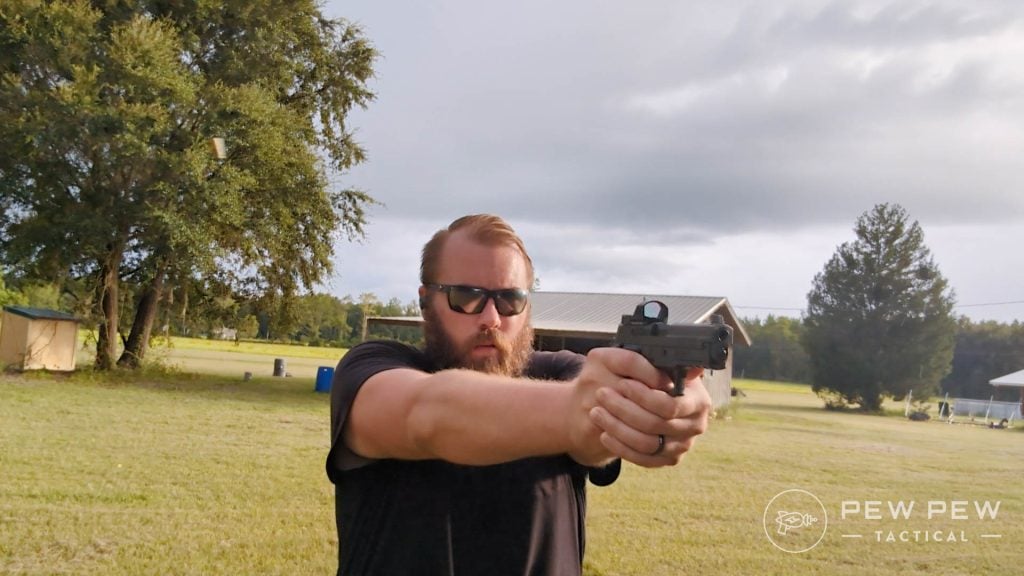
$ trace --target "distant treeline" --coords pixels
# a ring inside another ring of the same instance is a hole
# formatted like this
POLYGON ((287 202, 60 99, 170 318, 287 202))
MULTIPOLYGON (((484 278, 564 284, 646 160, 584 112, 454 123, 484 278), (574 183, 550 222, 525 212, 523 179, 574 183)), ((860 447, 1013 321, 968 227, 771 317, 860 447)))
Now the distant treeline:
MULTIPOLYGON (((156 336, 165 335, 237 339, 257 339, 320 346, 350 347, 365 339, 394 339, 417 345, 423 342, 420 328, 393 326, 366 327, 365 318, 377 316, 416 316, 419 309, 414 301, 403 303, 395 297, 384 303, 373 293, 365 293, 356 298, 316 294, 297 296, 287 299, 248 298, 230 293, 220 287, 197 284, 168 292, 162 303, 156 336)), ((958 322, 952 365, 940 384, 942 392, 956 397, 1016 400, 1015 391, 997 390, 987 383, 992 379, 1024 368, 1024 323, 973 322, 962 317, 958 322)), ((734 352, 734 376, 744 378, 805 383, 811 383, 810 361, 803 344, 805 333, 803 320, 769 315, 765 319, 749 318, 740 320, 754 343, 749 347, 737 346, 734 352)), ((48 284, 26 283, 16 287, 6 285, 0 275, 0 305, 16 304, 74 312, 89 324, 89 314, 77 309, 73 293, 48 284)), ((135 298, 130 290, 125 290, 121 297, 135 298)), ((849 343, 854 347, 864 343, 849 343)))
MULTIPOLYGON (((1024 368, 1024 324, 1017 322, 1007 324, 990 321, 974 323, 965 317, 959 320, 952 365, 949 372, 941 381, 941 391, 955 397, 988 399, 991 395, 1003 400, 1014 401, 1019 398, 1015 390, 996 390, 988 381, 1024 368)), ((802 320, 786 317, 775 317, 770 315, 763 319, 751 318, 740 320, 754 343, 749 347, 737 346, 734 352, 733 376, 745 378, 806 383, 812 382, 809 358, 803 346, 804 328, 802 320)))
MULTIPOLYGON (((393 339, 420 345, 422 336, 419 328, 395 326, 375 326, 367 328, 364 318, 379 316, 414 316, 420 313, 414 300, 403 304, 397 297, 384 302, 371 293, 339 298, 328 294, 310 294, 286 298, 261 296, 253 297, 231 292, 226 286, 194 283, 167 290, 161 302, 157 320, 152 336, 182 336, 238 340, 253 339, 295 343, 316 346, 350 347, 366 338, 393 339)), ((0 305, 20 305, 71 312, 82 319, 87 326, 95 322, 77 294, 67 287, 62 291, 55 285, 40 283, 22 283, 16 286, 6 284, 0 275, 0 305)), ((131 286, 126 286, 120 296, 128 301, 137 298, 131 286)), ((121 333, 128 334, 131 317, 122 317, 121 333)))
POLYGON ((384 303, 371 293, 364 293, 357 299, 347 296, 340 298, 325 294, 317 294, 297 297, 291 305, 279 312, 287 316, 284 322, 268 313, 259 313, 248 317, 245 321, 249 333, 256 329, 255 338, 284 340, 316 346, 352 347, 365 339, 390 339, 418 345, 422 343, 422 333, 418 327, 387 326, 369 326, 365 319, 372 317, 390 317, 415 316, 420 313, 416 302, 403 303, 395 297, 384 303))

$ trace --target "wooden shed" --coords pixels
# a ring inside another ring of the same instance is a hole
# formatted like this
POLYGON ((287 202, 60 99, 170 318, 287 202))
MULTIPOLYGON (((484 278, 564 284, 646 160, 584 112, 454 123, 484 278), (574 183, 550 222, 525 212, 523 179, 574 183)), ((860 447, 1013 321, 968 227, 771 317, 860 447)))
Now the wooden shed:
POLYGON ((4 306, 0 333, 0 364, 10 365, 23 370, 43 369, 57 371, 74 371, 77 343, 78 319, 69 314, 52 310, 15 306, 4 306))

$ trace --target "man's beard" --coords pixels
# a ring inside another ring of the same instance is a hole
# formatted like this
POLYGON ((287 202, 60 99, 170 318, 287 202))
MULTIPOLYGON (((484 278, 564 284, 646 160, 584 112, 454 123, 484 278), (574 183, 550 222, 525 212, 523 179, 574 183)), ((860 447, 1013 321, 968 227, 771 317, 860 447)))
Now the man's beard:
POLYGON ((462 344, 454 342, 441 325, 440 321, 431 308, 423 309, 424 323, 425 353, 439 369, 460 368, 476 370, 482 372, 517 377, 522 375, 533 349, 533 340, 534 332, 531 324, 527 323, 517 336, 510 338, 495 329, 482 330, 462 344), (472 350, 478 345, 491 345, 497 350, 497 354, 479 358, 472 358, 472 350))

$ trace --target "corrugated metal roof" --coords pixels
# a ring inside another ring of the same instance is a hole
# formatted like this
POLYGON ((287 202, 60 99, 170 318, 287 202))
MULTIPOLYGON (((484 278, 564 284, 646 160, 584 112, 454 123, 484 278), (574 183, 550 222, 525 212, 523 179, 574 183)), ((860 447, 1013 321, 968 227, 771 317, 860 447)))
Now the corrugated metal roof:
POLYGON ((20 306, 3 306, 5 311, 27 318, 34 320, 46 319, 49 320, 68 321, 79 322, 80 320, 71 314, 53 310, 20 306))
POLYGON ((726 323, 734 327, 736 343, 750 345, 750 339, 740 324, 738 318, 725 297, 715 296, 690 296, 650 294, 583 293, 571 292, 534 292, 531 296, 533 314, 532 319, 535 330, 539 333, 586 333, 610 338, 615 335, 623 315, 632 314, 637 306, 647 301, 656 300, 663 302, 668 308, 668 320, 669 324, 698 323, 706 322, 713 313, 722 315, 726 323))
MULTIPOLYGON (((615 335, 623 315, 633 313, 637 305, 652 300, 662 301, 669 309, 668 322, 674 324, 705 322, 713 314, 720 314, 734 329, 734 339, 739 344, 750 345, 750 340, 726 298, 714 296, 645 295, 631 294, 557 292, 537 291, 531 294, 532 320, 535 331, 540 334, 564 334, 585 335, 610 339, 615 335)), ((369 320, 385 324, 417 324, 423 320, 419 317, 369 318, 369 320)))
POLYGON ((726 300, 720 297, 618 294, 596 293, 535 292, 531 297, 533 308, 533 322, 535 327, 543 325, 569 323, 574 325, 591 324, 616 327, 621 321, 622 315, 633 313, 637 305, 652 300, 659 300, 667 306, 669 311, 668 323, 692 323, 701 322, 726 300))
POLYGON ((1024 387, 1024 370, 1016 372, 999 377, 990 381, 990 384, 994 386, 1024 387))

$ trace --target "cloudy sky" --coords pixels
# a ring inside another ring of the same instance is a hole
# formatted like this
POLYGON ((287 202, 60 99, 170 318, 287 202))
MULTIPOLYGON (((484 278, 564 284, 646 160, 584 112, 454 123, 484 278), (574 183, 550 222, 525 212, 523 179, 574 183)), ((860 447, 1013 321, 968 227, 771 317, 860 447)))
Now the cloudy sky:
POLYGON ((921 224, 935 260, 955 290, 960 312, 975 319, 1024 320, 1024 93, 1024 2, 1007 1, 717 1, 649 0, 642 2, 587 0, 491 2, 468 0, 330 0, 326 12, 358 23, 381 53, 372 85, 378 100, 349 118, 369 156, 368 162, 337 178, 339 185, 363 188, 384 204, 373 209, 364 242, 338 245, 336 274, 323 288, 339 296, 369 292, 407 302, 415 298, 419 249, 434 231, 466 213, 493 212, 506 217, 523 237, 534 260, 542 290, 727 296, 741 315, 800 315, 813 279, 841 243, 852 240, 854 220, 877 203, 899 203, 921 224))

